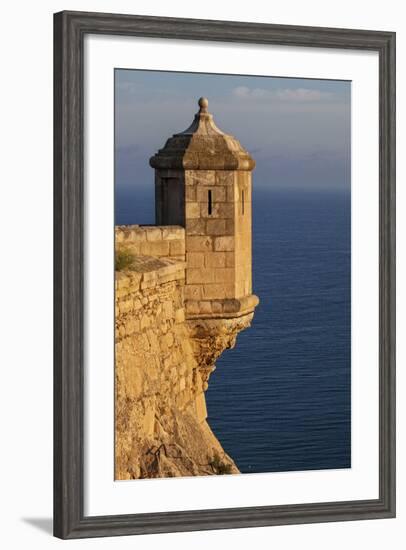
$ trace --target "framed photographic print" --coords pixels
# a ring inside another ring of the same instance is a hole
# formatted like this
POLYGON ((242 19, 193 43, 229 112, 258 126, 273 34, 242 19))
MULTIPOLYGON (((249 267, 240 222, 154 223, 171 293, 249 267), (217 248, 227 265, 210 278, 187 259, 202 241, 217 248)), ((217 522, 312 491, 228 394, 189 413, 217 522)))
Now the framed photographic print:
POLYGON ((395 34, 387 32, 73 12, 55 14, 55 245, 54 534, 60 539, 395 517, 395 34))

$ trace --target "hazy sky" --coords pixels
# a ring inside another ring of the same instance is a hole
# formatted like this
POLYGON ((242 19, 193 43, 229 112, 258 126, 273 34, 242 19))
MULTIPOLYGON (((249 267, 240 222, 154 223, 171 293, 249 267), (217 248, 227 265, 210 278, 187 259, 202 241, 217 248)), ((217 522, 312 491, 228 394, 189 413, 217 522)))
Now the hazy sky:
POLYGON ((277 188, 326 189, 348 189, 350 185, 350 82, 302 79, 127 70, 115 71, 116 177, 117 190, 140 185, 153 185, 153 170, 149 165, 149 159, 165 142, 168 137, 187 128, 198 110, 197 99, 202 96, 209 98, 209 109, 221 131, 234 135, 256 160, 256 168, 253 174, 254 185, 277 188))

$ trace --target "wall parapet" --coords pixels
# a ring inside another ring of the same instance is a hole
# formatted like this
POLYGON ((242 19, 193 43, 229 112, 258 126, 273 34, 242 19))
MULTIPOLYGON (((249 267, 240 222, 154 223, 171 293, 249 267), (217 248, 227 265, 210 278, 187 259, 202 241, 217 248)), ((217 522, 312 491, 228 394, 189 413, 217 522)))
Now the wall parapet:
POLYGON ((167 257, 182 261, 185 261, 185 231, 184 227, 173 225, 166 226, 132 225, 115 226, 115 241, 117 249, 126 249, 135 255, 152 256, 160 258, 167 257))
POLYGON ((117 271, 115 275, 115 285, 116 293, 128 289, 135 291, 140 291, 149 288, 153 288, 168 282, 177 281, 184 283, 186 266, 185 262, 175 260, 167 258, 159 258, 147 256, 136 256, 131 266, 131 270, 122 272, 117 271))

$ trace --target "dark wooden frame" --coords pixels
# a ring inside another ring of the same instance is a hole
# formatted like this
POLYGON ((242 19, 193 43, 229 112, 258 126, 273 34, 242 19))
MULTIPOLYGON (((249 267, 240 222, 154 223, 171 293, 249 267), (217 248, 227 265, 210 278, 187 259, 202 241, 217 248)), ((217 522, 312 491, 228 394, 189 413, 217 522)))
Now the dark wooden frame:
POLYGON ((395 517, 395 33, 371 31, 153 17, 96 13, 62 12, 54 16, 54 322, 54 535, 61 538, 72 538, 200 530, 395 517), (374 51, 379 53, 380 105, 380 177, 379 192, 380 214, 379 240, 380 252, 380 306, 379 383, 379 499, 372 500, 174 512, 85 517, 83 511, 83 217, 83 41, 87 33, 98 34, 270 44, 374 51))

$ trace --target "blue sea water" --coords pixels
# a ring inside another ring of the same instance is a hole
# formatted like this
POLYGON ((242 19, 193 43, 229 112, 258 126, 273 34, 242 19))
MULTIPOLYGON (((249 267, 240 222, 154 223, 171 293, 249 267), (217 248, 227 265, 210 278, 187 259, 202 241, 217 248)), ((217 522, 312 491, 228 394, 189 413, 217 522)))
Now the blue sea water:
MULTIPOLYGON (((317 191, 282 191, 257 187, 253 194, 253 289, 260 299, 251 328, 239 334, 235 348, 224 352, 218 361, 206 394, 209 424, 225 449, 243 473, 338 468, 351 467, 351 337, 350 279, 351 253, 351 205, 349 192, 317 191)), ((116 193, 116 223, 153 223, 153 195, 150 189, 143 195, 134 192, 132 197, 116 193)))

